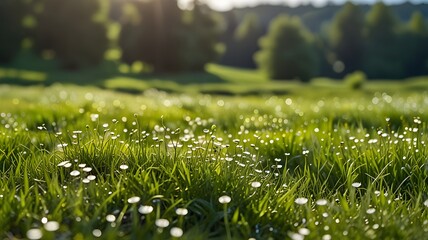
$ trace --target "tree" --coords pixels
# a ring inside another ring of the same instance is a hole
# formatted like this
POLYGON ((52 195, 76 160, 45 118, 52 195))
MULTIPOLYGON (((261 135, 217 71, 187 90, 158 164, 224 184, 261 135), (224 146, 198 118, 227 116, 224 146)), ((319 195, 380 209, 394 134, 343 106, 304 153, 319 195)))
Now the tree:
POLYGON ((161 72, 175 72, 180 70, 180 64, 177 60, 179 57, 179 52, 180 44, 179 35, 182 28, 182 11, 178 7, 176 0, 156 0, 153 1, 155 17, 155 25, 153 31, 155 38, 155 44, 151 46, 156 49, 154 65, 154 70, 161 72))
POLYGON ((219 52, 217 48, 220 36, 220 31, 218 21, 215 14, 205 5, 197 1, 195 1, 193 10, 184 12, 178 8, 176 1, 166 0, 145 1, 133 1, 124 6, 124 13, 121 21, 122 25, 122 30, 119 39, 119 43, 122 49, 122 60, 128 63, 136 61, 141 61, 151 65, 155 72, 163 73, 185 71, 202 71, 207 63, 217 59, 219 52))
POLYGON ((238 22, 236 14, 236 10, 231 10, 231 11, 224 13, 225 29, 222 33, 220 40, 224 44, 225 48, 225 52, 222 55, 220 59, 220 64, 227 65, 235 65, 236 59, 236 57, 233 50, 236 49, 237 45, 234 37, 234 34, 238 26, 238 22))
POLYGON ((366 22, 366 31, 367 51, 364 70, 369 78, 400 78, 404 77, 403 59, 401 57, 399 34, 399 21, 389 7, 382 3, 375 3, 367 15, 366 22))
MULTIPOLYGON (((149 4, 141 1, 135 1, 129 2, 121 2, 124 3, 120 6, 122 11, 120 19, 121 27, 121 31, 119 37, 119 45, 122 51, 122 55, 121 60, 128 64, 131 64, 137 61, 144 61, 154 63, 154 54, 149 46, 154 43, 153 39, 145 36, 150 34, 141 25, 144 20, 146 25, 148 21, 153 21, 152 11, 147 11, 149 8, 149 4), (153 55, 152 59, 149 58, 153 55)), ((154 26, 154 21, 150 23, 154 26)))
POLYGON ((425 21, 425 19, 421 12, 417 11, 415 13, 414 11, 409 22, 408 26, 411 32, 418 35, 423 36, 427 36, 428 34, 428 27, 425 21))
POLYGON ((53 52, 64 68, 71 70, 87 66, 92 66, 98 64, 104 59, 104 54, 108 44, 105 24, 99 21, 95 21, 95 16, 100 8, 98 0, 65 0, 61 1, 55 0, 43 0, 43 11, 37 15, 37 25, 35 31, 35 47, 38 52, 42 52, 48 50, 53 52))
POLYGON ((24 37, 24 29, 22 25, 22 21, 24 16, 24 3, 20 0, 1 0, 0 3, 0 63, 7 63, 11 61, 18 53, 21 47, 21 43, 24 37))
POLYGON ((268 33, 260 41, 261 50, 256 53, 256 61, 260 69, 267 74, 268 77, 272 79, 300 79, 304 81, 310 80, 318 72, 318 61, 316 53, 312 45, 312 36, 301 23, 299 18, 295 17, 289 17, 285 15, 280 15, 271 22, 268 33))
POLYGON ((367 35, 368 39, 375 41, 382 42, 388 41, 395 38, 398 30, 398 26, 399 22, 397 18, 388 6, 381 2, 377 2, 379 3, 374 4, 371 9, 367 16, 367 35))
POLYGON ((218 44, 221 32, 218 22, 212 10, 207 5, 195 0, 193 10, 188 12, 184 22, 184 28, 180 38, 181 46, 180 57, 183 70, 198 71, 202 71, 207 63, 211 62, 217 59, 219 56, 218 44))
POLYGON ((263 36, 263 29, 260 22, 259 18, 256 14, 252 13, 247 13, 241 23, 240 23, 234 34, 234 39, 236 43, 236 47, 232 50, 236 56, 236 61, 235 65, 240 67, 249 68, 256 68, 256 64, 254 61, 254 54, 260 49, 258 44, 258 40, 263 36))
POLYGON ((180 70, 179 54, 180 48, 180 32, 183 28, 182 23, 182 13, 175 0, 154 0, 150 1, 130 1, 129 3, 137 9, 136 17, 127 17, 125 11, 122 23, 122 30, 119 38, 119 42, 123 52, 122 59, 126 62, 130 63, 134 61, 139 60, 151 65, 156 72, 175 72, 180 70))
POLYGON ((344 66, 343 76, 347 74, 361 69, 364 56, 365 45, 364 42, 364 15, 361 9, 353 3, 347 2, 336 15, 333 20, 330 31, 329 38, 332 49, 335 54, 336 60, 342 62, 344 66))
POLYGON ((413 13, 409 22, 407 26, 407 31, 403 34, 401 44, 403 47, 401 48, 403 51, 402 55, 405 60, 405 64, 406 76, 410 76, 423 75, 428 73, 428 48, 427 44, 428 40, 428 28, 425 22, 423 15, 418 11, 413 13))

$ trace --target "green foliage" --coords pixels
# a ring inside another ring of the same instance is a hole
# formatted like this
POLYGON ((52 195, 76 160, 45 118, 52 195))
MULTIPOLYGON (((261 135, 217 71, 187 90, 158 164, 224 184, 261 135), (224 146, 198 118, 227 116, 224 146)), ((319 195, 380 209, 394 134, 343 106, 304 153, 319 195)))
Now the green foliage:
POLYGON ((312 92, 301 98, 300 92, 294 95, 255 97, 221 97, 201 95, 168 94, 152 90, 138 96, 126 95, 98 89, 56 85, 44 88, 1 87, 0 146, 0 237, 13 239, 34 238, 36 232, 43 239, 173 239, 183 231, 182 239, 286 239, 290 237, 310 239, 424 239, 428 238, 427 159, 428 128, 423 120, 428 118, 425 94, 399 92, 393 95, 382 91, 373 94, 354 91, 343 96, 322 95, 312 92))
POLYGON ((145 46, 143 42, 143 49, 151 49, 150 51, 145 53, 148 55, 148 60, 142 59, 142 61, 152 65, 155 71, 160 72, 175 72, 180 70, 179 56, 180 38, 180 31, 182 28, 182 11, 178 8, 176 0, 158 0, 150 2, 151 6, 146 10, 153 11, 151 16, 152 20, 147 20, 147 16, 140 26, 147 32, 143 37, 149 39, 149 44, 145 46))
MULTIPOLYGON (((147 3, 140 1, 135 1, 131 2, 126 1, 122 5, 116 6, 117 8, 122 7, 122 12, 120 21, 121 25, 121 29, 119 37, 119 45, 121 48, 121 60, 127 64, 131 64, 142 59, 145 52, 147 58, 149 52, 142 46, 148 45, 141 42, 142 41, 150 39, 145 37, 144 31, 141 29, 140 25, 143 20, 143 16, 141 16, 143 10, 146 9, 147 3)), ((144 21, 150 21, 150 18, 148 16, 144 16, 144 21)))
POLYGON ((367 15, 367 38, 371 41, 378 43, 384 43, 388 41, 393 41, 398 31, 398 27, 399 22, 397 18, 389 7, 382 2, 378 2, 372 6, 370 11, 367 15))
POLYGON ((350 88, 355 90, 360 89, 362 88, 367 79, 366 75, 361 71, 356 71, 345 76, 344 80, 346 85, 348 85, 350 88))
POLYGON ((2 0, 0 3, 0 63, 7 63, 11 61, 17 54, 21 48, 22 41, 24 37, 24 29, 22 25, 22 21, 24 16, 26 7, 22 0, 2 0))
POLYGON ((51 0, 42 0, 42 10, 37 16, 37 25, 34 32, 35 49, 42 54, 48 51, 58 59, 64 68, 72 70, 87 66, 91 66, 99 64, 104 58, 104 54, 108 46, 108 42, 106 34, 106 25, 102 22, 96 21, 96 15, 100 9, 99 0, 67 0, 63 1, 51 0))
POLYGON ((224 26, 223 27, 224 30, 220 38, 225 47, 225 50, 221 57, 219 61, 220 64, 231 66, 234 66, 237 60, 233 51, 235 49, 236 45, 235 38, 235 34, 236 30, 239 25, 239 23, 236 14, 236 10, 233 10, 226 12, 222 15, 223 19, 224 26))
POLYGON ((414 76, 428 74, 428 44, 427 46, 428 38, 428 28, 423 17, 420 12, 414 12, 411 18, 408 23, 406 31, 402 34, 401 39, 403 46, 404 44, 402 53, 403 63, 406 71, 405 76, 414 76))
POLYGON ((233 54, 235 59, 232 65, 245 68, 256 68, 256 64, 254 60, 254 54, 260 49, 258 43, 259 39, 263 36, 264 32, 259 18, 256 14, 252 13, 247 13, 247 14, 236 29, 234 33, 234 39, 233 43, 228 50, 233 54))
POLYGON ((308 81, 315 76, 318 70, 318 61, 317 56, 312 45, 312 35, 305 28, 297 17, 289 17, 285 15, 282 15, 273 20, 268 31, 267 35, 260 40, 261 50, 256 54, 255 59, 260 69, 267 74, 268 77, 272 79, 300 79, 304 81, 308 81))
POLYGON ((122 30, 119 37, 119 42, 123 52, 121 59, 128 63, 132 63, 135 61, 141 61, 151 66, 157 72, 176 72, 180 70, 179 54, 180 38, 180 31, 183 26, 181 19, 181 11, 178 7, 176 1, 164 0, 158 1, 133 1, 125 2, 124 10, 122 18, 122 30))
POLYGON ((199 71, 203 70, 206 64, 216 59, 219 55, 218 48, 218 42, 219 34, 218 21, 213 13, 207 6, 203 5, 196 1, 193 10, 184 12, 178 8, 176 1, 164 0, 159 1, 149 1, 145 2, 137 1, 131 1, 124 6, 124 11, 122 19, 122 29, 119 40, 123 53, 121 59, 128 63, 136 61, 142 61, 152 66, 155 72, 160 72, 199 71))
POLYGON ((234 36, 236 40, 241 41, 247 38, 253 34, 255 34, 252 32, 256 32, 261 30, 261 26, 259 17, 253 13, 248 13, 244 18, 235 31, 235 32, 234 36))
POLYGON ((388 6, 383 3, 376 3, 367 15, 366 28, 366 40, 368 45, 366 53, 367 53, 364 69, 369 78, 400 78, 404 76, 404 67, 402 63, 399 33, 399 23, 397 18, 388 6))
POLYGON ((330 40, 331 46, 336 57, 336 61, 341 61, 344 65, 344 70, 342 74, 350 73, 361 69, 364 58, 365 47, 364 36, 364 16, 360 7, 348 1, 336 15, 331 23, 330 40))
POLYGON ((180 56, 179 60, 181 63, 182 70, 189 71, 203 71, 207 63, 217 60, 219 56, 219 39, 221 31, 219 28, 219 20, 211 9, 207 5, 203 4, 199 1, 195 1, 193 9, 185 14, 184 21, 184 26, 181 34, 180 43, 181 41, 180 50, 180 56))
POLYGON ((409 28, 411 32, 416 34, 424 36, 428 35, 428 27, 425 19, 421 12, 417 11, 413 13, 410 20, 409 21, 409 28))

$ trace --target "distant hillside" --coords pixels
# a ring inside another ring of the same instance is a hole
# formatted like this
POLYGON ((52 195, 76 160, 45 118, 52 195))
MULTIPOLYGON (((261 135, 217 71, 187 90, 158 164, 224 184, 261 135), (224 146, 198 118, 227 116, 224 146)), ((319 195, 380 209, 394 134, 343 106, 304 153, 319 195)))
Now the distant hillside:
MULTIPOLYGON (((342 5, 328 5, 320 8, 309 5, 304 5, 293 8, 285 6, 261 5, 260 6, 244 8, 240 8, 232 10, 236 17, 237 22, 240 22, 246 14, 251 12, 257 14, 260 18, 262 25, 267 28, 271 20, 280 14, 285 14, 295 16, 299 16, 307 28, 314 32, 321 32, 323 24, 328 23, 340 9, 342 5)), ((392 9, 399 18, 403 21, 409 21, 411 14, 415 11, 420 11, 428 20, 428 3, 421 4, 403 3, 404 4, 391 5, 392 9)), ((372 5, 360 5, 364 12, 368 12, 372 5)), ((222 14, 231 14, 231 11, 222 14)))

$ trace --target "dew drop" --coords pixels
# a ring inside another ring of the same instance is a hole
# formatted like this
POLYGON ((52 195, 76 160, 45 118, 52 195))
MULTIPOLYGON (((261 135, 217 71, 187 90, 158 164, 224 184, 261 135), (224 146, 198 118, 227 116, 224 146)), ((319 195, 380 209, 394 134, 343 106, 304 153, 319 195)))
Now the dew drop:
POLYGON ((261 187, 261 183, 257 181, 253 182, 252 181, 251 185, 253 188, 257 188, 261 187))
POLYGON ((129 166, 124 164, 122 165, 121 165, 118 167, 122 170, 126 170, 130 167, 129 166))
POLYGON ((182 237, 183 233, 183 230, 182 229, 177 227, 173 227, 172 229, 171 227, 170 233, 172 237, 176 237, 177 238, 182 237))
POLYGON ((44 223, 44 227, 46 231, 48 231, 53 232, 58 230, 60 226, 58 222, 54 221, 48 221, 45 225, 44 223))
POLYGON ((93 236, 99 238, 97 237, 101 237, 102 233, 101 230, 97 229, 94 229, 92 232, 93 236))
POLYGON ((328 204, 328 201, 325 199, 320 199, 316 201, 316 204, 319 206, 324 206, 328 204))
POLYGON ((371 208, 367 209, 366 213, 368 214, 372 214, 376 212, 376 209, 374 208, 371 208))
POLYGON ((116 218, 114 215, 110 214, 106 216, 106 218, 107 222, 115 222, 116 218))
POLYGON ((158 219, 155 221, 155 225, 160 228, 165 228, 169 226, 169 221, 166 219, 158 219))
POLYGON ((141 214, 148 214, 152 212, 153 212, 154 208, 151 206, 140 206, 138 210, 141 214))
POLYGON ((138 203, 140 201, 140 197, 136 196, 132 197, 127 200, 129 202, 127 203, 133 204, 138 203))
POLYGON ((41 230, 39 229, 31 229, 27 231, 26 235, 28 239, 33 240, 37 240, 42 238, 43 236, 43 234, 41 230))
POLYGON ((222 195, 224 196, 219 197, 218 201, 222 204, 226 204, 231 202, 231 197, 230 197, 226 195, 222 195))
POLYGON ((296 198, 295 201, 295 203, 299 205, 303 205, 307 203, 308 201, 308 199, 303 197, 299 197, 301 198, 296 198))
POLYGON ((176 209, 176 214, 180 216, 184 216, 188 214, 188 210, 185 208, 180 208, 176 209))

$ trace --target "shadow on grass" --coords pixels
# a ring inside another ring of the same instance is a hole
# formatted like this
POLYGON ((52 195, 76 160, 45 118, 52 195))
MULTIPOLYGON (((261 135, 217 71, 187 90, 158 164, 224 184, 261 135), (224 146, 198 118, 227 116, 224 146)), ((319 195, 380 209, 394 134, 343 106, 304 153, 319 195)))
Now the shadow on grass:
POLYGON ((124 73, 119 71, 120 62, 112 61, 104 61, 99 66, 90 68, 83 68, 77 71, 69 71, 61 70, 57 61, 53 60, 43 60, 35 56, 29 52, 22 52, 11 64, 0 66, 0 84, 8 84, 24 86, 40 85, 49 86, 56 83, 86 86, 92 86, 124 92, 138 94, 150 88, 156 88, 168 92, 178 92, 189 85, 208 84, 206 83, 219 84, 226 83, 223 79, 215 74, 207 72, 196 72, 190 73, 168 74, 136 73, 132 72, 124 73))
MULTIPOLYGON (((140 94, 149 89, 155 89, 171 93, 197 93, 217 95, 286 95, 295 93, 301 95, 312 94, 346 95, 352 90, 339 79, 317 78, 309 83, 304 83, 297 81, 271 81, 255 70, 241 69, 213 64, 209 64, 204 72, 183 73, 175 74, 157 74, 137 72, 128 67, 127 72, 120 71, 122 65, 116 61, 105 61, 96 67, 88 68, 83 68, 77 71, 65 71, 60 69, 57 60, 43 60, 28 52, 23 53, 8 65, 0 66, 0 84, 27 86, 39 85, 48 86, 58 83, 68 85, 93 86, 110 90, 133 94, 140 94)), ((426 91, 428 87, 427 77, 419 77, 398 81, 376 80, 368 81, 358 93, 369 96, 374 92, 381 91, 397 92, 408 91, 426 91)))

